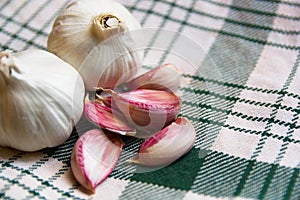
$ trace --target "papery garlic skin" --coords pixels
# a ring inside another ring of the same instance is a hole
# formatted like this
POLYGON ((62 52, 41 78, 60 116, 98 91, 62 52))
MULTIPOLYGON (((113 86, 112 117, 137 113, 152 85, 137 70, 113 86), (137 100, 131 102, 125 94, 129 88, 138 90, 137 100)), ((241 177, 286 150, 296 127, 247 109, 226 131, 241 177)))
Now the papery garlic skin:
POLYGON ((146 138, 152 136, 156 132, 172 122, 174 120, 175 120, 180 111, 182 103, 180 97, 172 93, 165 91, 157 90, 141 89, 137 90, 121 93, 112 92, 112 108, 116 107, 123 113, 127 120, 129 124, 138 130, 135 137, 142 138, 146 138))
POLYGON ((138 153, 138 155, 135 159, 131 160, 131 162, 151 167, 162 167, 166 166, 170 164, 188 152, 193 147, 196 138, 196 134, 195 130, 193 126, 187 119, 182 117, 178 117, 175 122, 174 122, 143 142, 138 153))
POLYGON ((73 128, 80 118, 83 112, 83 103, 85 91, 84 84, 82 79, 76 70, 53 54, 42 50, 27 50, 1 58, 0 66, 0 79, 4 77, 2 71, 9 71, 6 82, 0 80, 0 145, 26 151, 34 151, 49 147, 54 147, 61 144, 69 138, 73 128))
POLYGON ((103 103, 102 103, 98 101, 90 101, 85 103, 85 108, 84 110, 86 118, 94 124, 112 132, 117 133, 123 135, 135 135, 137 131, 126 123, 126 120, 119 111, 115 110, 114 111, 109 107, 103 103))
POLYGON ((108 175, 112 172, 119 158, 124 144, 117 136, 111 133, 104 133, 102 130, 94 129, 82 134, 76 142, 72 152, 71 161, 71 167, 74 175, 80 184, 94 194, 96 186, 106 179, 108 175))
POLYGON ((132 78, 137 73, 137 68, 141 65, 142 53, 135 51, 135 47, 134 43, 127 32, 141 28, 140 24, 130 12, 121 4, 113 1, 101 0, 77 0, 67 6, 56 19, 53 25, 52 30, 48 38, 47 46, 49 51, 52 52, 70 64, 79 71, 82 76, 88 90, 93 90, 94 87, 98 86, 106 88, 113 88, 120 78, 124 82, 132 78), (99 46, 102 42, 115 35, 119 36, 106 42, 106 44, 99 46))
POLYGON ((167 91, 176 92, 180 85, 180 80, 181 72, 175 65, 167 63, 169 64, 164 64, 160 66, 156 67, 124 84, 124 88, 125 87, 130 90, 143 89, 148 89, 163 90, 167 91))

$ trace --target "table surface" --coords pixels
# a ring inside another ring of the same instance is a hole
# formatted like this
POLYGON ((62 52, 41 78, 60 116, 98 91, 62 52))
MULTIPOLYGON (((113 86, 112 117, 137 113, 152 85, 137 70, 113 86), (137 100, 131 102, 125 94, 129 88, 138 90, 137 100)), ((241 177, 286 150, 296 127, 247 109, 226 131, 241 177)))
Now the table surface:
MULTIPOLYGON (((138 19, 143 28, 151 28, 148 32, 149 47, 164 47, 157 52, 152 48, 145 55, 145 66, 174 62, 179 68, 186 69, 191 66, 195 73, 187 72, 183 75, 186 84, 179 88, 183 103, 181 115, 187 117, 194 124, 197 134, 195 145, 189 153, 169 166, 149 172, 139 172, 137 167, 125 164, 128 157, 138 150, 140 140, 128 139, 117 166, 109 177, 97 187, 95 196, 88 195, 76 181, 70 168, 70 156, 79 132, 87 131, 90 126, 82 119, 68 140, 58 147, 30 153, 0 147, 0 198, 7 199, 180 199, 188 200, 197 199, 300 199, 300 67, 300 1, 296 0, 268 1, 236 0, 118 0, 138 19)), ((0 46, 2 51, 9 49, 16 52, 28 49, 46 49, 47 39, 54 20, 59 13, 70 1, 66 0, 0 0, 0 46)))

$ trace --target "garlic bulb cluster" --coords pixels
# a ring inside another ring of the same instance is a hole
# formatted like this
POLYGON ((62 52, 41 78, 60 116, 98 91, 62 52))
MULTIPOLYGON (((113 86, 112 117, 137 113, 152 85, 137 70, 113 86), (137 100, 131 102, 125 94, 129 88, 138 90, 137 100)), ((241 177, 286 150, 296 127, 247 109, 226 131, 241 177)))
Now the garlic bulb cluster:
POLYGON ((139 23, 129 11, 122 5, 114 1, 98 0, 76 0, 64 9, 56 19, 54 23, 48 39, 47 46, 49 51, 55 54, 78 70, 82 77, 88 90, 92 90, 96 87, 113 88, 117 82, 120 84, 132 78, 137 72, 138 68, 141 64, 142 56, 141 52, 136 51, 134 42, 128 33, 129 31, 141 28, 139 23))
POLYGON ((70 135, 74 126, 79 120, 83 111, 83 102, 85 93, 84 84, 82 79, 76 70, 53 54, 42 50, 29 50, 13 54, 5 53, 0 53, 0 145, 11 147, 21 150, 28 151, 35 151, 43 148, 56 146, 62 144, 70 135))

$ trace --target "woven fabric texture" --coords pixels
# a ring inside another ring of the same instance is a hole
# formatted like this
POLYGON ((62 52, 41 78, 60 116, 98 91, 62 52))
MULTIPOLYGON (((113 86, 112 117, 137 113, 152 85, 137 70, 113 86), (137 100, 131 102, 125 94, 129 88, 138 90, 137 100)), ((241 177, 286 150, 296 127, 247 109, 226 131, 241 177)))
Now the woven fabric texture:
MULTIPOLYGON (((187 117, 194 125, 198 135, 194 146, 190 152, 174 163, 161 169, 145 173, 136 173, 135 167, 126 164, 126 160, 138 150, 141 141, 131 138, 126 140, 126 145, 117 166, 109 177, 97 187, 96 193, 92 196, 84 192, 73 176, 70 166, 70 156, 79 132, 87 131, 90 127, 84 120, 80 121, 70 138, 62 145, 54 148, 28 153, 6 148, 0 146, 0 199, 123 199, 165 199, 191 200, 206 199, 300 199, 300 66, 300 1, 295 0, 161 0, 118 0, 136 17, 144 28, 162 28, 177 33, 166 39, 167 47, 161 55, 149 50, 145 55, 145 61, 150 65, 171 62, 181 66, 189 62, 188 58, 195 59, 192 63, 200 66, 198 72, 182 75, 189 82, 180 88, 183 102, 181 115, 187 117), (186 54, 186 59, 170 53, 181 36, 202 49, 200 53, 191 46, 182 46, 186 54)), ((1 51, 7 50, 18 51, 37 48, 46 50, 48 36, 55 18, 63 8, 72 1, 66 0, 0 0, 0 45, 1 51)), ((148 38, 151 46, 162 36, 154 33, 152 38, 148 38)))

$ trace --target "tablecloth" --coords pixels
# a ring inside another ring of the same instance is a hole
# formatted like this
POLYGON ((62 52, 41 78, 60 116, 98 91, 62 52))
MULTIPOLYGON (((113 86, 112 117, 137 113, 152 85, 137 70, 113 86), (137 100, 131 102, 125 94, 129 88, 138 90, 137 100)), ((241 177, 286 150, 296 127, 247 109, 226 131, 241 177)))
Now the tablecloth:
MULTIPOLYGON (((189 47, 182 47, 192 58, 199 55, 199 71, 206 68, 205 72, 183 75, 190 82, 180 88, 183 103, 181 115, 187 117, 194 124, 197 134, 195 145, 189 153, 169 166, 156 170, 139 174, 134 167, 124 164, 129 154, 123 154, 112 174, 98 186, 94 195, 87 194, 75 180, 70 167, 70 156, 79 131, 85 131, 89 127, 81 121, 68 140, 63 144, 57 147, 29 153, 7 148, 0 147, 0 199, 156 199, 182 199, 186 200, 199 199, 300 199, 300 67, 300 2, 296 0, 172 0, 118 0, 136 17, 144 28, 162 28, 176 33, 172 39, 174 44, 178 37, 183 37, 201 47, 201 53, 189 47), (210 76, 210 68, 214 72, 210 76)), ((34 48, 46 50, 47 38, 57 14, 71 1, 67 0, 0 0, 0 51, 7 50, 18 51, 34 48)), ((136 152, 141 142, 129 138, 125 146, 126 152, 136 152)), ((151 60, 152 64, 169 62, 168 56, 164 55, 156 60, 151 60)), ((189 61, 177 55, 181 60, 189 61)), ((150 40, 155 43, 156 37, 150 40)))

